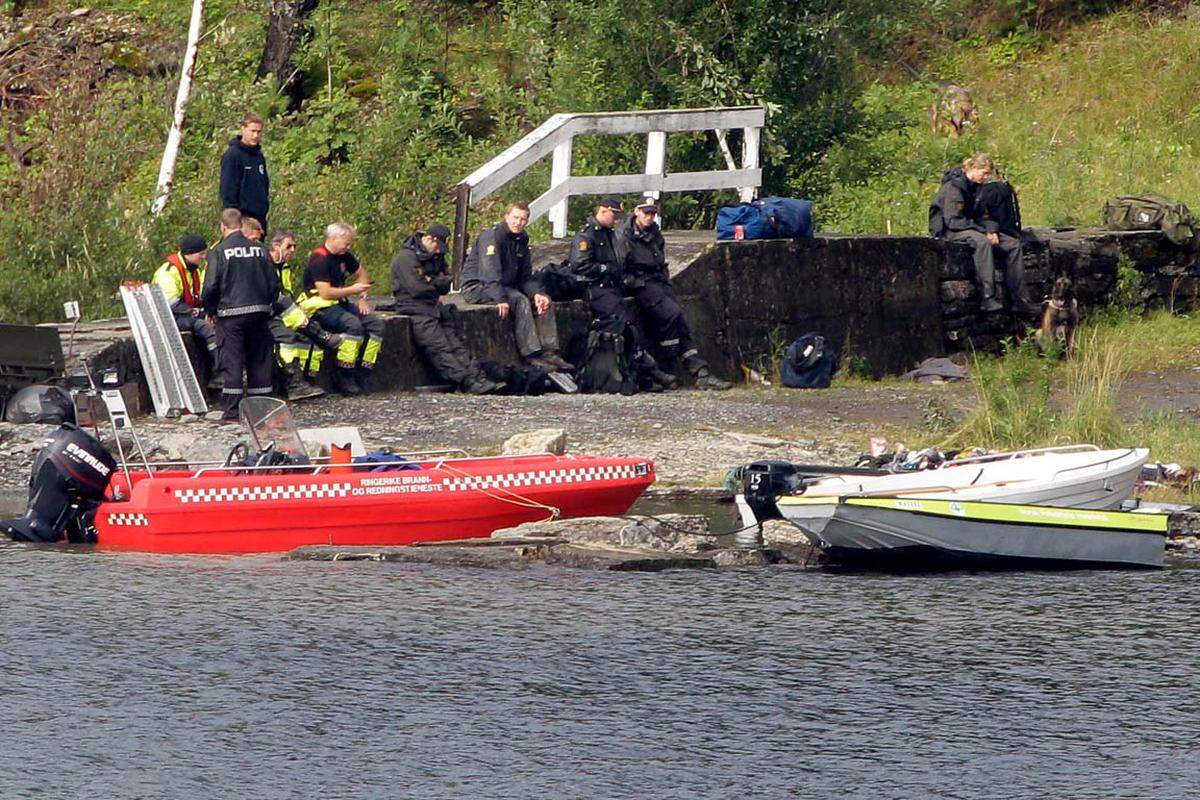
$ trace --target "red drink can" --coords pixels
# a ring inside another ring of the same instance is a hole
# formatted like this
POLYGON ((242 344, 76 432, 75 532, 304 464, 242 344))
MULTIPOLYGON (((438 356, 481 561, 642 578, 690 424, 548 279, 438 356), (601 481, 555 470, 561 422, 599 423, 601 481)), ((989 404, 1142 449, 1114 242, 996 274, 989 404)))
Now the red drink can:
POLYGON ((745 229, 744 225, 734 225, 734 240, 744 240, 745 229))

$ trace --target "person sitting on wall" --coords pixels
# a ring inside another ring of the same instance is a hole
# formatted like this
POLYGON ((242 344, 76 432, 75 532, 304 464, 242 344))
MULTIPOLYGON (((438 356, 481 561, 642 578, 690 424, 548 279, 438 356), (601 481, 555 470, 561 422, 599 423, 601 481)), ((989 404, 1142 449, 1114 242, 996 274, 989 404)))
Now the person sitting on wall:
POLYGON ((391 266, 391 278, 396 312, 409 316, 414 343, 439 378, 470 394, 494 394, 505 388, 505 383, 490 380, 484 373, 479 363, 471 356, 461 338, 454 307, 441 302, 441 297, 450 291, 451 281, 444 256, 449 229, 442 224, 433 224, 425 231, 416 231, 405 239, 391 266))
POLYGON ((362 384, 368 379, 380 352, 384 327, 383 320, 371 312, 368 295, 371 284, 369 275, 350 249, 355 235, 355 229, 347 223, 335 222, 326 227, 324 245, 313 249, 303 276, 303 294, 299 302, 300 307, 326 331, 345 335, 337 350, 338 369, 334 376, 335 387, 344 395, 357 395, 363 392, 362 384))
POLYGON ((182 237, 178 251, 167 256, 164 262, 154 273, 151 281, 161 289, 171 310, 179 332, 190 332, 203 350, 208 381, 216 375, 219 356, 219 350, 215 327, 210 319, 205 316, 201 296, 205 275, 207 244, 203 236, 192 233, 182 237))
POLYGON ((521 356, 527 363, 550 370, 569 370, 574 368, 557 354, 558 343, 552 324, 539 333, 535 319, 549 309, 551 300, 532 270, 528 235, 524 232, 530 217, 529 206, 523 203, 512 203, 502 221, 479 234, 463 266, 462 275, 462 295, 469 303, 495 305, 500 317, 511 319, 518 350, 521 356))
POLYGON ((711 374, 707 361, 700 356, 691 336, 689 327, 670 281, 665 254, 665 242, 656 218, 660 210, 658 200, 648 195, 635 207, 633 212, 617 228, 618 249, 624 259, 623 285, 626 292, 635 299, 648 329, 657 344, 655 356, 661 369, 668 373, 673 373, 680 358, 687 370, 694 376, 696 388, 707 390, 725 390, 731 388, 730 383, 711 374))
POLYGON ((945 241, 967 244, 972 248, 977 281, 981 296, 981 310, 985 312, 1003 311, 1003 305, 996 297, 995 250, 999 251, 1005 259, 1004 279, 1014 314, 1034 319, 1040 312, 1040 307, 1030 302, 1025 288, 1022 247, 1020 237, 1001 230, 995 220, 979 218, 975 205, 976 188, 988 181, 995 166, 987 154, 978 154, 964 159, 961 168, 950 169, 943 176, 941 185, 929 208, 930 234, 945 241))

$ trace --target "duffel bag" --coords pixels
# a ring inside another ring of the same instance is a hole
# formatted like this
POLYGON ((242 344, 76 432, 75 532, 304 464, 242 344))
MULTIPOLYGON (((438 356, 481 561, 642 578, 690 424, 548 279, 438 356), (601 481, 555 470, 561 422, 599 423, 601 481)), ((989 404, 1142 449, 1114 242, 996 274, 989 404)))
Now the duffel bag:
POLYGON ((1182 246, 1193 243, 1198 232, 1197 221, 1185 204, 1154 193, 1140 196, 1117 196, 1106 201, 1104 209, 1104 221, 1107 228, 1113 230, 1162 230, 1171 243, 1182 246))

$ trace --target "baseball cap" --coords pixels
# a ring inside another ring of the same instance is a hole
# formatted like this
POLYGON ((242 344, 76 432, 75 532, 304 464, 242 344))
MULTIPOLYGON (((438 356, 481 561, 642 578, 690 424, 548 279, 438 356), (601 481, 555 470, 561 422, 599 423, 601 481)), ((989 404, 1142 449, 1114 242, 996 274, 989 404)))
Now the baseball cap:
POLYGON ((427 229, 426 234, 439 240, 444 249, 451 232, 448 227, 443 224, 437 223, 432 225, 427 229))

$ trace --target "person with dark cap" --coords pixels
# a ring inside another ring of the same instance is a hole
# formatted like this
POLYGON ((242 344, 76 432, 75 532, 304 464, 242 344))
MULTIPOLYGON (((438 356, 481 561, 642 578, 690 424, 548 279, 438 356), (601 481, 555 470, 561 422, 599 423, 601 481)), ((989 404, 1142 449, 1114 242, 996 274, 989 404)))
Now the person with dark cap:
POLYGON ((689 327, 670 281, 669 272, 665 256, 665 241, 657 221, 659 203, 653 196, 645 196, 617 229, 617 249, 624 257, 622 283, 626 291, 634 298, 656 344, 655 356, 661 369, 672 374, 681 358, 685 368, 694 376, 696 388, 708 390, 725 390, 731 387, 730 383, 713 375, 708 364, 699 354, 692 339, 689 327))
POLYGON ((190 332, 203 350, 209 381, 216 375, 219 348, 215 329, 211 320, 205 317, 201 299, 201 292, 205 278, 205 255, 208 248, 203 236, 192 233, 182 237, 178 251, 167 256, 164 262, 154 273, 151 281, 161 289, 173 314, 177 328, 182 332, 190 332))
POLYGON ((478 362, 471 357, 459 334, 454 307, 440 302, 440 297, 450 291, 451 283, 444 255, 450 231, 444 224, 433 224, 425 231, 416 231, 405 239, 391 266, 391 280, 396 312, 409 316, 414 343, 438 377, 471 394, 492 394, 506 388, 504 383, 492 381, 484 373, 478 362))
POLYGON ((241 133, 231 139, 221 161, 219 192, 221 207, 238 209, 243 215, 255 218, 266 232, 269 207, 269 176, 261 146, 264 124, 263 117, 249 111, 241 119, 241 133))
POLYGON ((525 231, 530 217, 529 205, 517 202, 510 205, 503 220, 479 234, 464 264, 461 278, 463 297, 470 303, 495 306, 500 317, 511 319, 518 350, 522 358, 530 364, 553 371, 573 369, 572 365, 559 356, 556 332, 553 325, 546 325, 539 331, 536 319, 549 309, 551 300, 532 270, 528 236, 525 231))
POLYGON ((241 231, 241 213, 234 209, 225 209, 220 216, 222 238, 208 254, 208 267, 201 295, 205 311, 215 319, 221 342, 220 367, 223 383, 221 399, 222 421, 237 421, 239 405, 243 395, 243 368, 246 375, 245 395, 269 395, 272 390, 272 339, 268 324, 272 309, 281 292, 279 279, 261 243, 248 238, 241 231))
POLYGON ((642 348, 640 331, 624 302, 623 283, 624 259, 615 230, 621 212, 621 199, 606 195, 597 206, 593 217, 573 238, 569 252, 568 263, 572 271, 587 287, 587 301, 593 317, 593 327, 611 334, 620 333, 625 339, 624 349, 630 364, 638 374, 638 380, 648 388, 674 388, 677 382, 674 376, 660 370, 653 358, 642 348))

